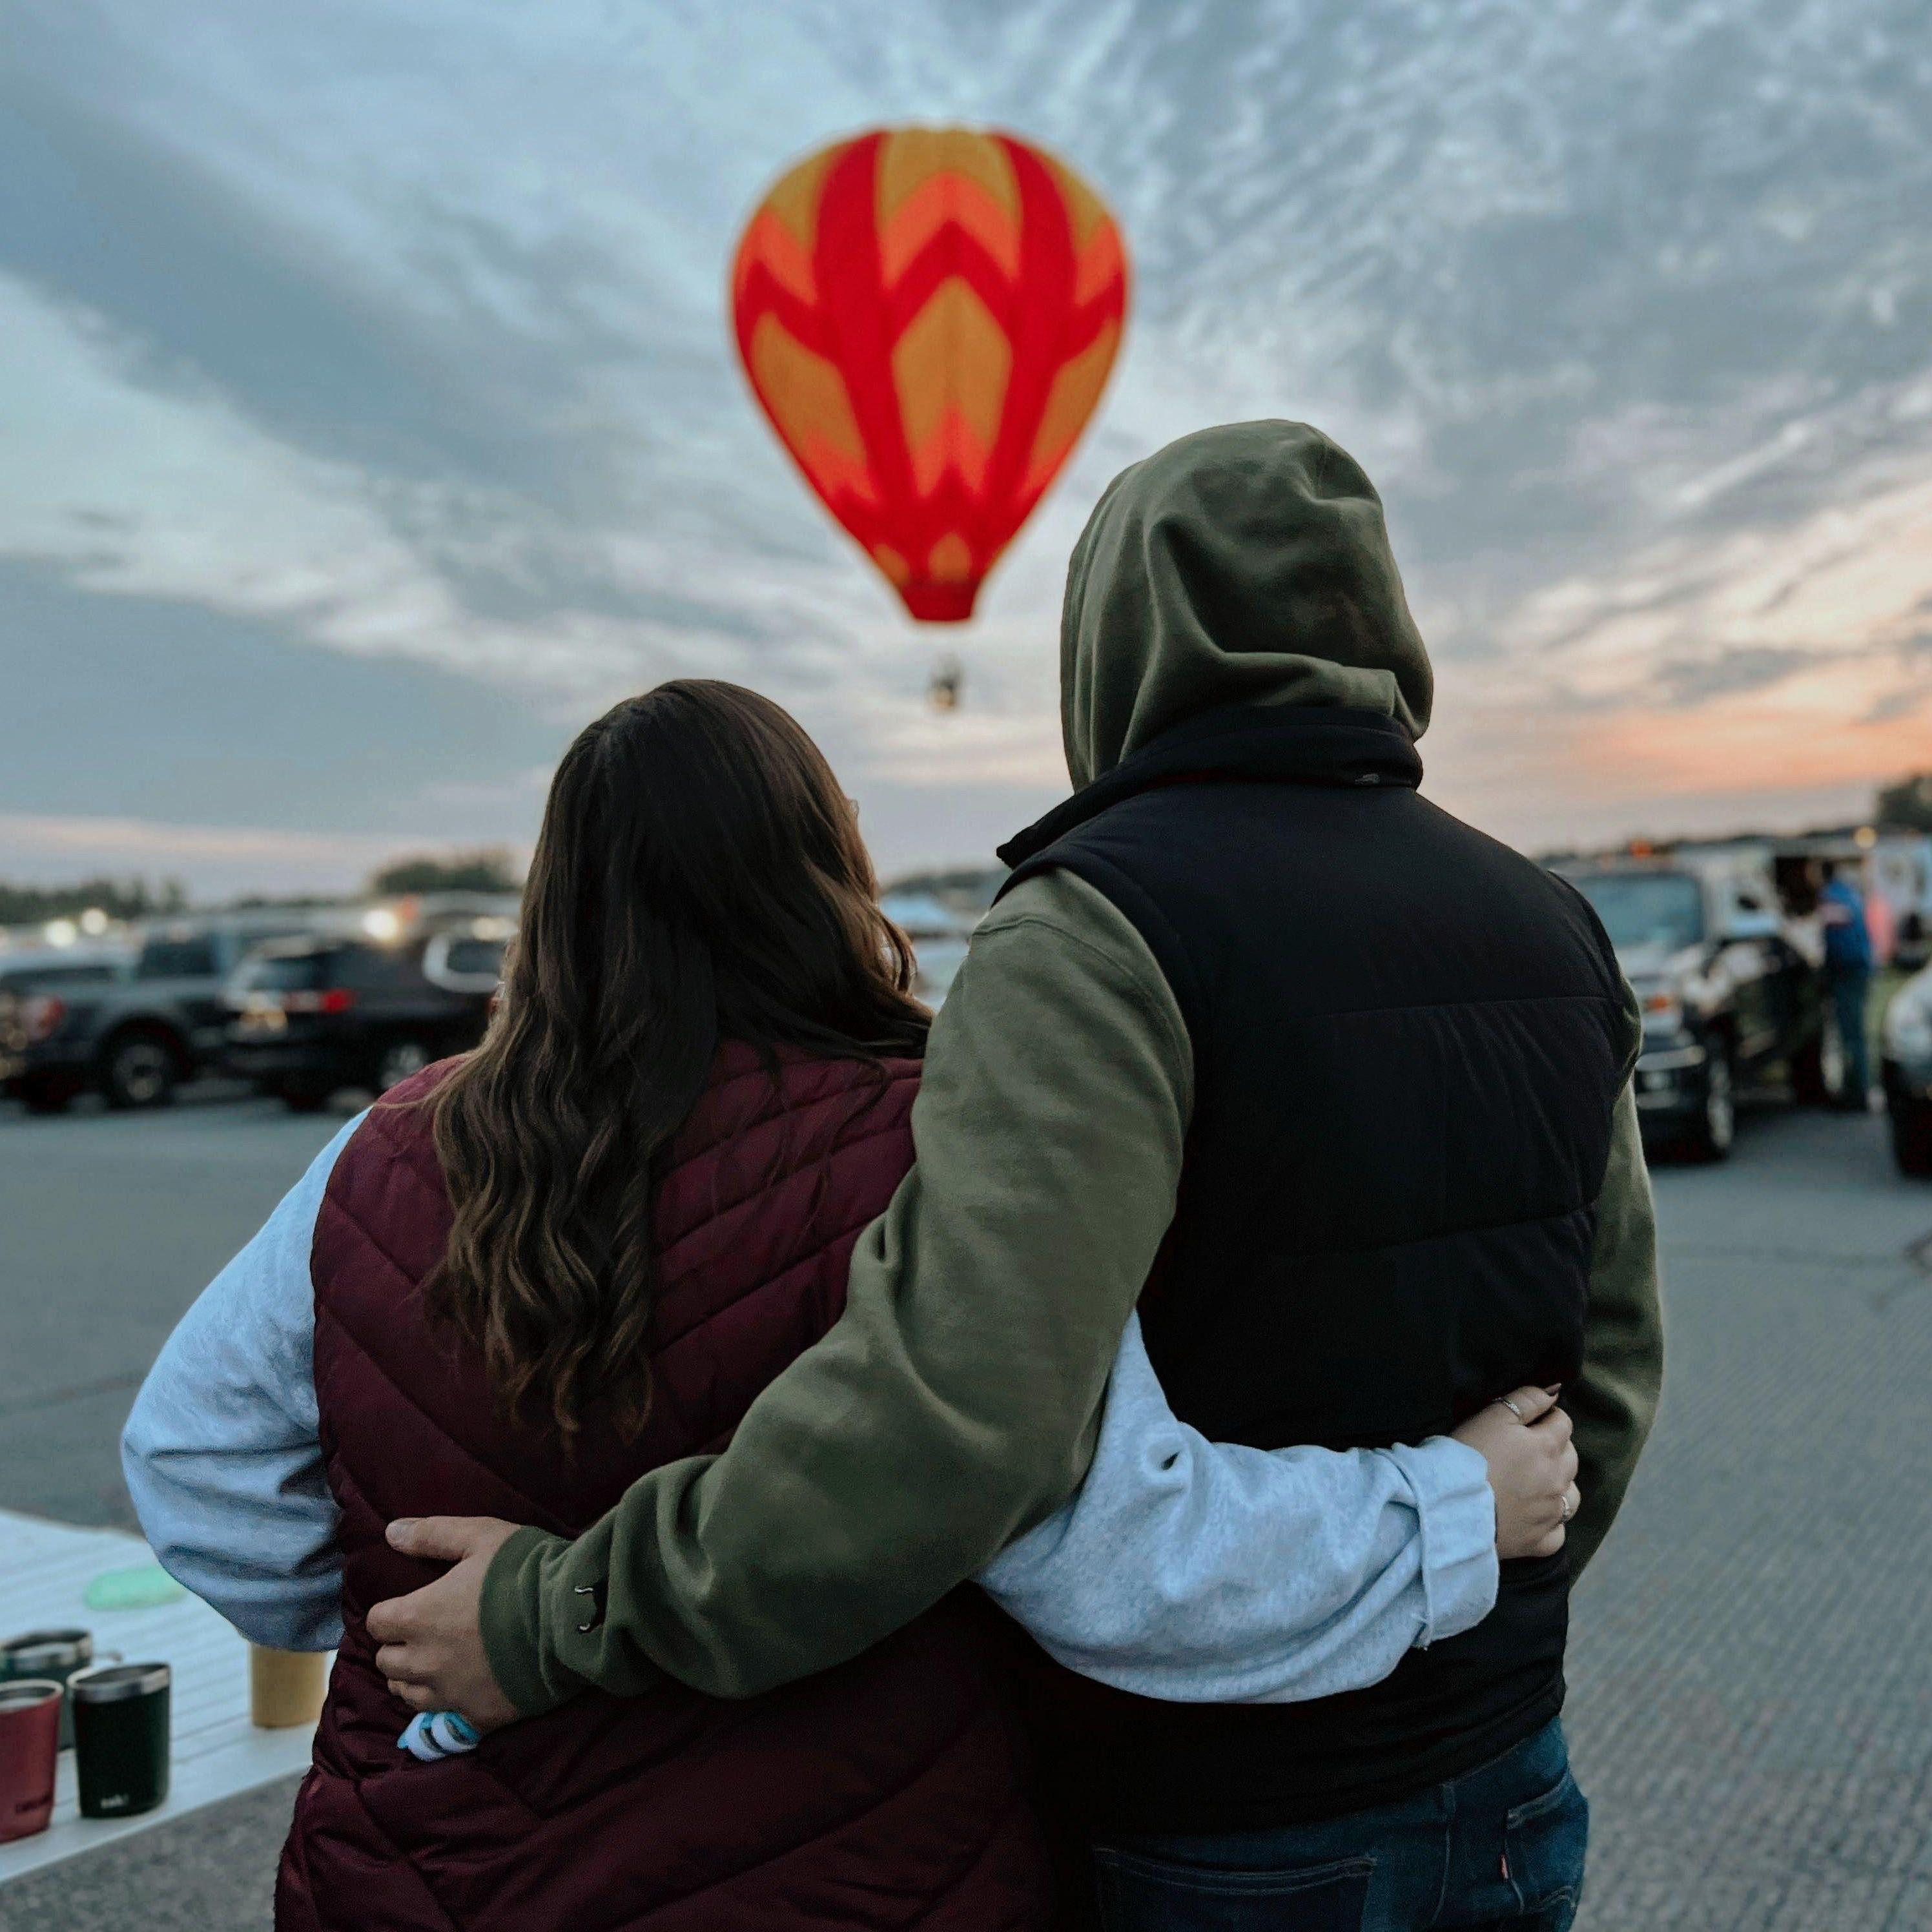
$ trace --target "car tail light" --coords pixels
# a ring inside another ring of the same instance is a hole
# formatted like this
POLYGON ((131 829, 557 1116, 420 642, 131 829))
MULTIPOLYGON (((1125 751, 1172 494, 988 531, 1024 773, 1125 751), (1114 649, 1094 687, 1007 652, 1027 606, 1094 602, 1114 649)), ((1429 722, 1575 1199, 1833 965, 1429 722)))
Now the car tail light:
POLYGON ((21 1001, 19 1008, 20 1018, 27 1040, 31 1042, 46 1040, 56 1032, 65 1017, 67 1009, 64 1001, 52 994, 31 996, 21 1001))
POLYGON ((292 1013, 338 1014, 350 1009, 356 1004, 356 994, 348 988, 336 988, 312 992, 292 992, 282 996, 281 1004, 285 1011, 292 1013))

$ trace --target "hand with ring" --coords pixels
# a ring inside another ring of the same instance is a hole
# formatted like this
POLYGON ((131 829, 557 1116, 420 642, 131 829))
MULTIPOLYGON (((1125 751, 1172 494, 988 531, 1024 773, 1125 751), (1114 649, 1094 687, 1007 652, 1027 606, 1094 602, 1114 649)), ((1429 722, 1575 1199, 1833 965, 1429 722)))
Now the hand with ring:
POLYGON ((1454 1436, 1484 1456, 1495 1498, 1498 1554, 1504 1559, 1550 1556, 1560 1550, 1581 1499, 1575 1480, 1578 1467, 1570 1417, 1557 1406, 1555 1391, 1526 1386, 1498 1397, 1454 1431, 1454 1436))

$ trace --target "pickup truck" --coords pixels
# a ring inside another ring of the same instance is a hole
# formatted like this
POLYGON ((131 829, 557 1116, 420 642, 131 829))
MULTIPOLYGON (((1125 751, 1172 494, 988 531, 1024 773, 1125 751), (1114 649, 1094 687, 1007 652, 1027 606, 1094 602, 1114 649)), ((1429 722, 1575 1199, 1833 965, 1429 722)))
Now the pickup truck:
POLYGON ((1734 1142, 1739 1091, 1779 1087, 1808 1104, 1826 1096, 1826 1036, 1818 961, 1808 955, 1808 928, 1784 913, 1771 871, 1670 858, 1603 860, 1557 866, 1597 910, 1643 1010, 1644 1040, 1635 1075, 1636 1096, 1647 1143, 1671 1144, 1705 1162, 1725 1159, 1734 1142))
POLYGON ((60 1112, 82 1092, 98 1090, 112 1108, 137 1108, 166 1105, 179 1084, 219 1063, 231 1014, 224 998, 226 982, 244 956, 259 943, 307 930, 302 915, 229 914, 171 922, 149 928, 134 958, 110 972, 40 984, 29 974, 12 994, 0 997, 0 1088, 22 1100, 32 1112, 60 1112))

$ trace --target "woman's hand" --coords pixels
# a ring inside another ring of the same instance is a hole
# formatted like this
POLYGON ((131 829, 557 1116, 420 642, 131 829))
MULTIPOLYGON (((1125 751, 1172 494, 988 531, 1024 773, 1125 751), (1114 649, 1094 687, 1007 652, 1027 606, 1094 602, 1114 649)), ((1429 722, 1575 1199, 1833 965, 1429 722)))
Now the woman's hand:
POLYGON ((1454 1438, 1476 1449, 1485 1457, 1496 1505, 1497 1550, 1500 1558, 1547 1557, 1560 1551, 1581 1498, 1574 1481, 1578 1466, 1570 1416, 1556 1406, 1553 1391, 1526 1386, 1498 1398, 1453 1432, 1454 1438))

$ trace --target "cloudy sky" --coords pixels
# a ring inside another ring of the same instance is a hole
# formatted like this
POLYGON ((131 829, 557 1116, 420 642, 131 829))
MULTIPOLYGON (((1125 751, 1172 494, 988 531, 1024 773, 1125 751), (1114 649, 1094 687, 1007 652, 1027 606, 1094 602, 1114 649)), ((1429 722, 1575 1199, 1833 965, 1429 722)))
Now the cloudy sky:
POLYGON ((756 683, 797 710, 844 772, 886 865, 974 858, 1064 790, 1052 684, 1058 580, 1071 537, 1108 475, 1174 434, 1211 419, 1294 415, 1337 434, 1376 476, 1438 672, 1438 724, 1424 746, 1435 796, 1519 843, 1857 813, 1875 780, 1932 760, 1932 59, 1924 0, 9 0, 0 89, 0 874, 53 878, 104 868, 183 875, 201 890, 351 880, 397 848, 527 840, 556 751, 604 703, 667 675, 700 671, 756 683), (1101 417, 961 638, 968 704, 940 717, 922 700, 934 652, 805 494, 746 398, 723 322, 722 271, 742 216, 784 163, 835 134, 914 118, 1004 124, 1061 151, 1113 202, 1136 256, 1136 316, 1101 417))

